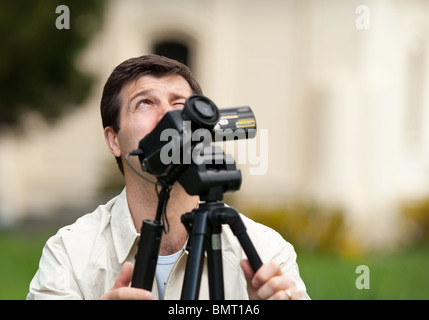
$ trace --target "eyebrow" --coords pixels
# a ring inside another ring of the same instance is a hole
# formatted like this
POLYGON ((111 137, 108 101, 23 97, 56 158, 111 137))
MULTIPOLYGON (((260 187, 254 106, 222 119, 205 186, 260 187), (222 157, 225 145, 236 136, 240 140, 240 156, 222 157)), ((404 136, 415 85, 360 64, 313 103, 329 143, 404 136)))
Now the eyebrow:
MULTIPOLYGON (((142 96, 146 96, 151 95, 154 90, 150 89, 144 89, 146 90, 139 91, 131 95, 130 99, 129 100, 129 108, 131 105, 132 101, 133 101, 137 98, 142 96)), ((184 96, 184 95, 173 92, 169 93, 172 99, 172 100, 185 99, 186 101, 187 97, 184 96)))
POLYGON ((154 90, 148 89, 140 91, 139 91, 131 95, 130 99, 129 100, 130 103, 135 99, 140 96, 143 96, 150 95, 150 93, 154 90))

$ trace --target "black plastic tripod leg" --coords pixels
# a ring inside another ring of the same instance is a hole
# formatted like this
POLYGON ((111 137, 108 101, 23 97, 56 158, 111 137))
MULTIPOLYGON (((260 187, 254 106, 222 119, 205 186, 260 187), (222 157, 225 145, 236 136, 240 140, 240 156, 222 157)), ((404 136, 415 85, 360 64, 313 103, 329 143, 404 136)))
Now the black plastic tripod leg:
POLYGON ((138 251, 135 257, 136 258, 131 287, 142 288, 151 291, 155 274, 157 262, 163 229, 163 223, 153 220, 145 220, 142 225, 141 236, 138 247, 138 251))
POLYGON ((189 253, 185 274, 181 297, 182 300, 198 300, 202 272, 204 261, 204 253, 206 246, 207 235, 209 226, 208 227, 207 211, 196 210, 193 217, 192 230, 190 241, 191 241, 191 249, 189 253))
POLYGON ((238 212, 234 209, 230 207, 224 207, 226 208, 217 209, 216 214, 219 220, 229 225, 232 231, 239 241, 243 249, 246 254, 254 272, 256 272, 262 265, 262 261, 259 256, 252 242, 247 233, 246 228, 238 212))
POLYGON ((209 241, 207 247, 208 273, 209 279, 209 288, 210 300, 224 300, 224 285, 222 256, 221 243, 221 232, 222 230, 221 225, 211 225, 211 233, 209 241))
POLYGON ((135 257, 135 263, 131 286, 133 287, 142 288, 151 291, 155 275, 162 235, 164 228, 161 218, 164 213, 165 215, 165 210, 171 188, 170 186, 164 186, 159 195, 159 199, 156 216, 156 220, 144 220, 142 225, 140 238, 137 253, 135 257))

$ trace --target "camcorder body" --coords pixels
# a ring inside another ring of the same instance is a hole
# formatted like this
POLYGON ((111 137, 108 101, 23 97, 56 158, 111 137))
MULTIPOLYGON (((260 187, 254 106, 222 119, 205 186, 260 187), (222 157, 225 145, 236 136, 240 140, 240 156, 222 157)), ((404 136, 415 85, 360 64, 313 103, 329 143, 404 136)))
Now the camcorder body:
POLYGON ((256 134, 256 119, 250 107, 246 106, 229 108, 220 110, 210 99, 201 95, 192 95, 186 101, 183 110, 173 110, 165 114, 155 128, 139 142, 140 153, 139 158, 143 170, 155 176, 161 184, 171 180, 170 173, 181 171, 173 178, 178 180, 189 194, 195 195, 205 191, 206 187, 196 187, 204 184, 205 179, 199 179, 197 174, 191 172, 188 167, 204 175, 211 175, 209 185, 219 183, 220 171, 227 171, 230 176, 230 180, 234 181, 230 187, 225 187, 226 191, 238 190, 241 183, 241 172, 235 168, 235 163, 232 156, 224 154, 222 148, 216 146, 212 146, 212 142, 219 142, 233 140, 253 138, 256 134), (189 180, 189 186, 187 186, 186 180, 189 180))

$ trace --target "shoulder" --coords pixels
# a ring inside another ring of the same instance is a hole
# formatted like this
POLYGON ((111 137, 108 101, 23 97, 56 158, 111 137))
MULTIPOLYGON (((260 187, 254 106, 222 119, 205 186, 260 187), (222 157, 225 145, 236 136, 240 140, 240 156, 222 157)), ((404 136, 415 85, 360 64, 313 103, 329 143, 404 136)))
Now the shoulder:
POLYGON ((92 297, 91 293, 87 291, 87 283, 90 283, 90 271, 88 267, 93 265, 92 256, 100 254, 102 246, 100 246, 100 239, 110 232, 103 232, 109 228, 109 222, 111 219, 111 210, 115 202, 116 197, 104 205, 100 205, 96 210, 81 217, 74 223, 59 229, 57 233, 48 240, 45 244, 39 264, 39 268, 30 285, 30 291, 27 299, 80 299, 86 297, 92 297))
POLYGON ((257 222, 241 214, 241 218, 246 226, 249 236, 254 243, 255 247, 263 254, 263 252, 269 253, 273 258, 279 255, 283 256, 287 255, 294 254, 294 249, 291 243, 287 242, 277 231, 267 226, 257 222))
POLYGON ((257 222, 247 217, 242 214, 240 214, 241 217, 246 227, 250 237, 252 234, 258 241, 261 236, 263 239, 281 243, 282 244, 289 244, 277 231, 272 228, 265 225, 257 222))
POLYGON ((82 261, 89 256, 94 244, 103 234, 109 227, 111 216, 111 210, 117 197, 115 197, 107 203, 99 206, 92 212, 84 215, 78 219, 72 224, 62 227, 56 234, 49 238, 43 250, 41 262, 53 263, 54 262, 64 265, 72 265, 70 267, 80 269, 76 261, 82 261))
POLYGON ((106 227, 106 225, 110 222, 111 214, 111 210, 116 201, 117 197, 115 197, 105 204, 99 206, 92 212, 86 214, 79 218, 72 224, 65 226, 58 230, 57 234, 50 239, 66 237, 74 235, 77 236, 81 236, 88 235, 106 227))
MULTIPOLYGON (((239 215, 245 225, 247 232, 252 243, 263 261, 272 261, 270 260, 278 261, 281 265, 294 260, 296 256, 293 246, 282 237, 278 232, 271 228, 255 221, 241 214, 239 215)), ((241 246, 229 227, 223 227, 223 243, 229 252, 235 255, 238 255, 241 250, 241 246)))

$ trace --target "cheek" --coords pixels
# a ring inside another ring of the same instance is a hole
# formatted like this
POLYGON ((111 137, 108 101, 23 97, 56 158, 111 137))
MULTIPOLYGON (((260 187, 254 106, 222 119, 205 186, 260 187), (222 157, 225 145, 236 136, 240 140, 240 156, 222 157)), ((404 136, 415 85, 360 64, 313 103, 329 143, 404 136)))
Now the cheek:
POLYGON ((136 114, 132 122, 132 127, 130 131, 131 131, 136 135, 139 140, 143 138, 148 134, 153 131, 153 130, 157 125, 164 115, 165 114, 161 114, 154 112, 146 112, 148 113, 140 114, 136 114))
MULTIPOLYGON (((147 125, 146 125, 145 129, 145 133, 144 137, 145 136, 149 133, 153 131, 153 130, 156 126, 159 123, 157 122, 153 122, 151 123, 147 125)), ((143 136, 142 137, 143 139, 143 136)))
POLYGON ((131 121, 125 121, 119 131, 118 136, 119 141, 121 148, 124 152, 128 152, 133 150, 137 148, 140 140, 153 130, 156 125, 156 121, 147 117, 137 117, 131 121))

